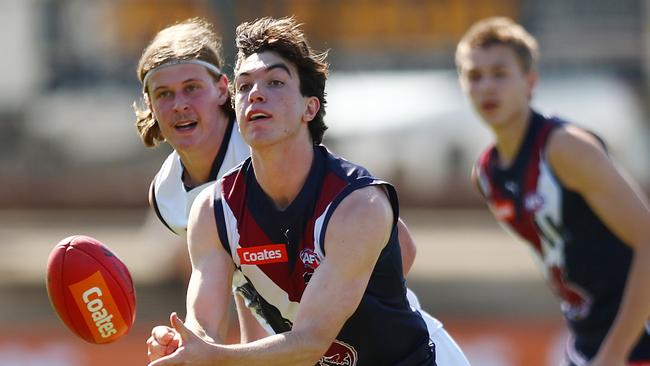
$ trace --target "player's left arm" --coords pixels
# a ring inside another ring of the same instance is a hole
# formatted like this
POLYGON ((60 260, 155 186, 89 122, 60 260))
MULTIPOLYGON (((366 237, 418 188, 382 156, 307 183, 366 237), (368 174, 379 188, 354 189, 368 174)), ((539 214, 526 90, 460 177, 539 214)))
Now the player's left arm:
POLYGON ((581 194, 592 209, 611 231, 619 237, 634 250, 634 257, 627 280, 621 305, 616 318, 592 365, 622 365, 643 331, 645 322, 650 318, 650 211, 648 207, 647 199, 633 181, 627 179, 608 156, 596 138, 583 130, 573 127, 568 127, 557 131, 551 137, 548 149, 548 159, 559 180, 569 188, 581 194))
POLYGON ((367 287, 371 275, 381 252, 389 240, 394 220, 393 211, 384 188, 375 186, 370 186, 355 191, 343 200, 332 216, 324 240, 325 256, 304 293, 294 326, 294 330, 305 333, 316 340, 314 345, 318 350, 319 357, 325 352, 349 317, 355 312, 367 287), (316 317, 312 314, 321 314, 316 317))
MULTIPOLYGON (((291 331, 266 337, 250 343, 238 345, 220 345, 203 342, 174 315, 171 320, 173 326, 181 335, 183 344, 201 354, 202 364, 235 365, 314 365, 327 350, 347 320, 356 310, 362 298, 379 255, 389 240, 394 219, 392 207, 383 188, 372 186, 358 189, 343 199, 332 215, 326 232, 324 244, 326 255, 312 277, 301 299, 294 323, 291 331)), ((149 366, 183 366, 188 359, 179 356, 157 359, 149 366)))
POLYGON ((404 222, 400 216, 397 223, 398 235, 398 239, 400 247, 402 262, 403 273, 404 277, 406 277, 414 263, 416 255, 417 249, 413 238, 409 230, 404 222))

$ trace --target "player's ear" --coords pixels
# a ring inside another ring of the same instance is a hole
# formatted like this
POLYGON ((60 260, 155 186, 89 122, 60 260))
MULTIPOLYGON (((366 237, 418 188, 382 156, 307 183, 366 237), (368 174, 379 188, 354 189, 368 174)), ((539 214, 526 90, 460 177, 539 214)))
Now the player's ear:
POLYGON ((227 76, 223 73, 218 79, 214 79, 214 82, 216 87, 219 92, 219 104, 221 105, 227 102, 230 91, 229 86, 229 82, 227 76))
POLYGON ((321 106, 320 104, 320 100, 316 97, 312 96, 307 98, 304 112, 303 113, 303 121, 308 122, 312 121, 314 119, 318 112, 321 106))

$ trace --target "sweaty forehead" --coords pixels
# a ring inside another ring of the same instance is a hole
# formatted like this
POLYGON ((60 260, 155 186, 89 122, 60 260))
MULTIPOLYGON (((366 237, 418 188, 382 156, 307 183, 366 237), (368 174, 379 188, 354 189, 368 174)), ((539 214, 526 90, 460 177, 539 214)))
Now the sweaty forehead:
POLYGON ((249 56, 242 61, 237 70, 235 77, 251 75, 263 72, 269 72, 277 69, 282 70, 292 76, 295 74, 295 66, 274 52, 270 51, 266 51, 259 53, 255 53, 249 56))

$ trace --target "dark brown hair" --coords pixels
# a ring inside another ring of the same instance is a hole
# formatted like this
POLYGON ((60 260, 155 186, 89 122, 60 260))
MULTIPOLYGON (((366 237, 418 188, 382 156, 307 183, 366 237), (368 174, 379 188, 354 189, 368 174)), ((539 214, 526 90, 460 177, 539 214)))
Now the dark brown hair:
POLYGON ((250 55, 267 51, 272 51, 295 65, 298 71, 300 83, 300 91, 303 96, 313 96, 318 98, 320 102, 320 107, 315 117, 308 125, 309 131, 314 144, 320 144, 327 126, 324 121, 326 100, 325 87, 329 66, 325 60, 328 52, 317 53, 308 45, 305 35, 293 17, 288 17, 277 19, 266 17, 252 22, 245 22, 239 25, 236 30, 236 44, 238 51, 235 69, 235 76, 241 64, 250 55))

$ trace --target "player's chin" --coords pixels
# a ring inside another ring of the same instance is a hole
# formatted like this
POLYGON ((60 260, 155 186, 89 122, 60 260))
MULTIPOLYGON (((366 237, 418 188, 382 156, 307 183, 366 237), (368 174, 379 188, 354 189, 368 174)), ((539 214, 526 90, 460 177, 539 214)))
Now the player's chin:
POLYGON ((495 127, 499 127, 504 124, 504 120, 503 117, 499 114, 495 112, 489 112, 491 113, 486 113, 482 114, 482 117, 485 122, 490 126, 495 127))
POLYGON ((251 133, 245 138, 245 142, 253 149, 262 149, 273 145, 277 143, 277 139, 275 139, 271 136, 261 131, 256 131, 251 133))
POLYGON ((200 140, 193 137, 185 137, 183 138, 177 138, 171 143, 169 144, 177 151, 183 151, 190 150, 198 146, 200 141, 200 140))

